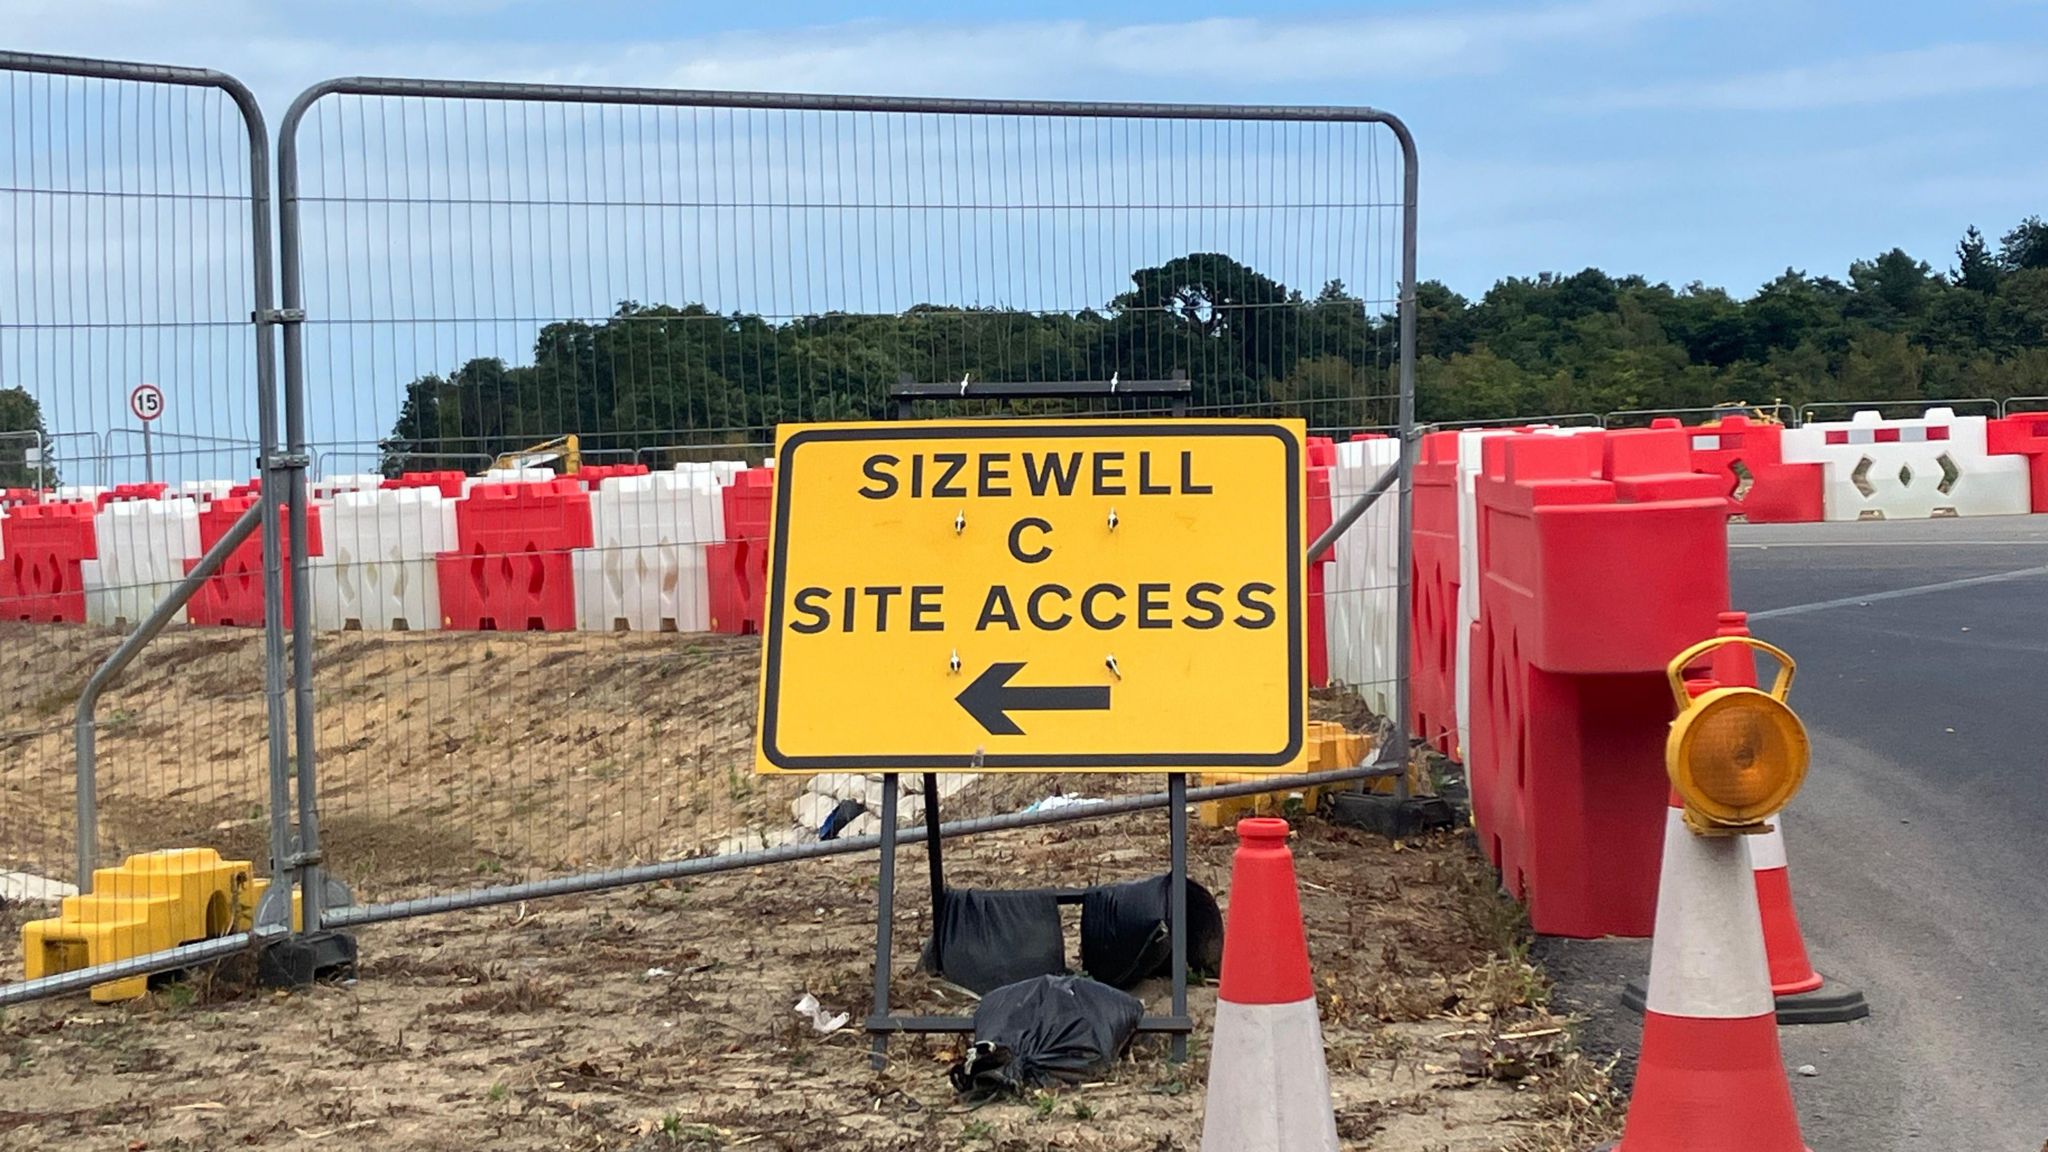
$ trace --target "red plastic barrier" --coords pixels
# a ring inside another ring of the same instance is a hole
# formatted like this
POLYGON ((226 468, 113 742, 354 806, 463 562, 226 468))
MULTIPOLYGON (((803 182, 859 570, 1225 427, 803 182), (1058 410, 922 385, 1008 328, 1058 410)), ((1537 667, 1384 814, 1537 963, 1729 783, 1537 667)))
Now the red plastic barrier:
POLYGON ((775 470, 766 467, 745 469, 721 489, 725 541, 708 548, 711 631, 732 634, 758 633, 762 626, 766 575, 767 543, 775 470))
MULTIPOLYGON (((1823 515, 1821 463, 1785 463, 1782 458, 1782 425, 1752 422, 1746 415, 1736 414, 1687 430, 1693 471, 1719 477, 1729 498, 1732 514, 1741 515, 1750 523, 1792 523, 1821 522, 1823 515)), ((1667 417, 1654 420, 1653 429, 1681 428, 1679 420, 1667 417)))
POLYGON ((108 491, 99 495, 96 503, 102 508, 111 503, 163 499, 168 487, 165 483, 131 483, 117 485, 108 491))
POLYGON ((1331 468, 1337 464, 1335 440, 1329 437, 1309 436, 1305 439, 1306 457, 1306 468, 1331 468))
POLYGON ((15 507, 40 503, 43 495, 39 490, 31 488, 0 488, 0 507, 15 507))
POLYGON ((571 551, 594 546, 588 495, 574 479, 559 479, 540 483, 481 485, 455 506, 459 550, 437 555, 437 574, 445 629, 477 631, 573 631, 577 622, 571 551))
MULTIPOLYGON (((1335 560, 1334 546, 1307 568, 1308 630, 1307 661, 1309 683, 1315 687, 1326 687, 1329 682, 1329 648, 1326 621, 1325 566, 1335 560)), ((1306 485, 1308 506, 1306 544, 1315 541, 1330 527, 1334 517, 1332 503, 1332 464, 1315 464, 1317 438, 1310 438, 1306 485)), ((1333 461, 1335 444, 1321 439, 1333 461)))
POLYGON ((1987 447, 1990 454, 2019 454, 2029 457, 2031 509, 2034 513, 2048 513, 2048 412, 2015 414, 1987 422, 1987 447))
POLYGON ((1458 432, 1448 431, 1425 434, 1413 470, 1412 574, 1411 723, 1413 734, 1447 755, 1462 755, 1455 747, 1457 730, 1455 672, 1459 588, 1461 584, 1458 520, 1458 432))
POLYGON ((82 561, 98 558, 92 518, 98 507, 92 501, 15 505, 0 525, 0 607, 0 620, 82 623, 86 617, 82 561))
POLYGON ((462 497, 466 475, 458 471, 436 471, 432 472, 408 472, 383 481, 379 488, 387 490, 396 490, 412 488, 438 488, 445 497, 456 499, 462 497))
POLYGON ((642 464, 608 465, 586 466, 567 477, 578 482, 588 491, 596 491, 604 480, 617 477, 649 475, 649 468, 642 464))
MULTIPOLYGON (((195 592, 188 603, 188 615, 195 626, 262 627, 264 619, 263 549, 260 531, 252 535, 231 553, 218 571, 195 592)), ((218 543, 249 508, 257 504, 260 497, 247 493, 216 499, 201 506, 198 513, 201 553, 218 543)), ((308 544, 311 555, 324 555, 319 507, 308 508, 308 544)), ((293 617, 289 578, 283 582, 283 620, 288 627, 293 617)), ((281 556, 288 572, 291 556, 289 536, 282 541, 281 556)), ((198 564, 197 558, 185 561, 185 572, 191 572, 198 564)), ((280 526, 287 524, 288 509, 280 506, 280 526)))
POLYGON ((1729 598, 1725 500, 1719 479, 1692 473, 1686 430, 1655 429, 1565 436, 1506 436, 1487 440, 1478 484, 1480 611, 1472 642, 1473 748, 1465 750, 1481 841, 1513 894, 1527 901, 1536 932, 1577 937, 1649 935, 1653 925, 1668 787, 1662 749, 1672 711, 1664 664, 1685 646, 1712 635, 1729 598))

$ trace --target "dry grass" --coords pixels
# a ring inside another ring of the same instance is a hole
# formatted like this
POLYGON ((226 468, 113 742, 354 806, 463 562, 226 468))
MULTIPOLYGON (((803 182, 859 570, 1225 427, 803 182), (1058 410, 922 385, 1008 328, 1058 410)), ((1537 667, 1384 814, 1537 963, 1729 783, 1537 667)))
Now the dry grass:
MULTIPOLYGON (((877 1074, 852 1030, 820 1037, 789 1008, 806 991, 858 1021, 871 1009, 875 857, 869 854, 368 928, 358 982, 287 995, 253 987, 244 957, 120 1007, 71 1000, 0 1014, 0 1148, 321 1149, 368 1141, 383 1151, 737 1148, 846 1152, 938 1148, 1160 1152, 1197 1147, 1213 989, 1196 988, 1194 1058, 1177 1066, 1152 1039, 1087 1088, 974 1107, 955 1098, 942 1075, 959 1042, 950 1036, 899 1039, 891 1066, 877 1074)), ((756 651, 750 641, 618 636, 339 636, 322 638, 320 768, 328 857, 363 896, 400 896, 690 853, 742 826, 781 826, 795 781, 746 774, 756 651)), ((1349 1146, 1395 1152, 1580 1149, 1615 1129, 1603 1071, 1578 1057, 1527 954, 1526 927, 1457 835, 1397 845, 1310 818, 1294 844, 1340 1130, 1349 1146)), ((105 702, 101 740, 108 853, 194 841, 263 859, 260 637, 185 631, 163 640, 105 702)), ((62 694, 113 641, 92 629, 0 630, 0 783, 0 854, 29 855, 68 820, 70 760, 62 694)), ((960 886, 1082 885, 1155 873, 1165 866, 1164 817, 1151 813, 974 838, 948 848, 950 880, 960 886)), ((928 902, 916 850, 900 859, 896 1008, 971 1014, 972 999, 913 971, 928 902)), ((949 817, 1013 808, 1063 786, 1099 795, 1160 788, 1158 777, 990 777, 947 807, 949 817)), ((1232 837, 1195 829, 1192 871, 1227 901, 1232 837)), ((19 909, 0 909, 0 973, 19 973, 19 909)), ((1350 698, 1324 696, 1315 714, 1369 725, 1350 698)))
MULTIPOLYGON (((1168 1063, 1163 1042, 1142 1039, 1131 1056, 1088 1087, 975 1106, 955 1098, 942 1074, 960 1041, 947 1036, 898 1040, 889 1069, 870 1071, 864 1042, 850 1031, 820 1037, 789 1008, 804 991, 858 1019, 869 1010, 874 857, 815 862, 615 893, 381 926, 362 933, 364 963, 357 983, 281 997, 225 972, 184 992, 169 986, 130 1006, 94 1007, 79 999, 14 1012, 0 1022, 0 1062, 12 1102, 0 1105, 0 1147, 317 1148, 356 1138, 390 1150, 780 1148, 831 1152, 939 1148, 1166 1152, 1197 1147, 1213 988, 1196 988, 1192 1007, 1200 1027, 1189 1064, 1168 1063)), ((1542 1007, 1543 982, 1517 958, 1495 953, 1497 920, 1473 894, 1483 883, 1460 839, 1444 834, 1398 847, 1311 819, 1294 842, 1340 1127, 1349 1146, 1392 1152, 1577 1149, 1612 1127, 1599 1072, 1571 1052, 1566 1026, 1542 1007)), ((1143 874, 1162 865, 1161 820, 1135 816, 961 841, 948 857, 960 885, 1082 884, 1143 874)), ((903 856, 896 1007, 971 1013, 971 1000, 911 970, 925 928, 915 851, 903 856)), ((1193 873, 1227 899, 1231 837, 1198 831, 1191 849, 1193 873)))

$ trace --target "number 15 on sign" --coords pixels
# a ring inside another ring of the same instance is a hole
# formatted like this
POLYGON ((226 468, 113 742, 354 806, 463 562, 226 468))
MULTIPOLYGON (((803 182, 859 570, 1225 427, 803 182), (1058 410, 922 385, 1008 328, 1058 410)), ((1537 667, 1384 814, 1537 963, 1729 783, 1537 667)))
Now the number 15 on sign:
POLYGON ((150 441, 150 424, 162 416, 164 409, 164 395, 158 386, 148 383, 137 384, 131 392, 129 399, 131 412, 141 424, 145 477, 145 481, 154 482, 152 447, 150 441))
POLYGON ((756 765, 763 771, 1289 771, 1302 761, 1305 685, 1303 426, 1294 421, 1129 420, 1117 421, 785 425, 779 436, 756 765))

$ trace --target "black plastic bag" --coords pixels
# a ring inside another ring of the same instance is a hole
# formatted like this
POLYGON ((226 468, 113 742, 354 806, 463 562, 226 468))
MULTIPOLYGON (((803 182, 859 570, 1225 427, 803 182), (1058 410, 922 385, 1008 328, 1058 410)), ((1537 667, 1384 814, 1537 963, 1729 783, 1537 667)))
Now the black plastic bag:
POLYGON ((1027 1089, 1083 1081, 1111 1066, 1122 1054, 1137 1031, 1144 1007, 1134 996, 1080 976, 1045 976, 997 988, 985 996, 974 1015, 974 1043, 965 1058, 950 1070, 949 1077, 956 1090, 964 1093, 1027 1089))
MULTIPOLYGON (((1169 922, 1171 873, 1140 880, 1088 889, 1081 904, 1081 969, 1092 978, 1116 988, 1129 988, 1152 976, 1171 976, 1171 947, 1169 922)), ((1192 974, 1218 975, 1221 963, 1224 921, 1215 897, 1191 878, 1187 882, 1187 931, 1189 968, 1192 974)))
POLYGON ((1006 985, 1044 975, 1058 975, 1066 973, 1064 942, 1056 897, 1051 891, 981 891, 961 889, 944 892, 942 922, 935 926, 939 949, 928 940, 921 961, 922 969, 984 995, 1006 985))

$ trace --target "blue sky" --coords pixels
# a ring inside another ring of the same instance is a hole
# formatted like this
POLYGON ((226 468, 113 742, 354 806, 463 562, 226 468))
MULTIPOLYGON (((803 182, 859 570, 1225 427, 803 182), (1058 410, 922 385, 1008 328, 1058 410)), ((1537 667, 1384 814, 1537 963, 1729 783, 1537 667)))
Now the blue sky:
POLYGON ((1027 7, 889 0, 863 5, 401 0, 283 5, 246 0, 6 0, 10 47, 213 66, 243 76, 276 117, 299 87, 325 75, 354 73, 980 96, 1376 104, 1407 118, 1423 147, 1423 274, 1476 294, 1499 276, 1595 265, 1678 282, 1700 279, 1744 294, 1788 265, 1839 275, 1850 260, 1898 244, 1944 268, 1966 224, 1996 234, 2027 213, 2048 213, 2048 154, 2039 145, 2048 107, 2048 2, 2032 0, 1908 4, 1882 0, 1590 0, 1359 4, 1046 2, 1027 7))

